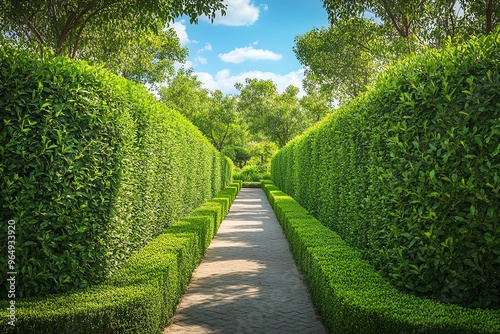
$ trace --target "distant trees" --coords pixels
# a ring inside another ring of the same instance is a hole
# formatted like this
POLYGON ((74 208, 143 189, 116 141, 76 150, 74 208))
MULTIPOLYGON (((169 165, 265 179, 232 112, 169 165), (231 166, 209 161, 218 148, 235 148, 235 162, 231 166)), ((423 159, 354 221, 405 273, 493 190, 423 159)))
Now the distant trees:
POLYGON ((246 79, 246 85, 240 83, 236 84, 236 88, 240 91, 238 108, 248 125, 249 130, 254 134, 261 133, 266 136, 280 147, 282 147, 291 139, 302 132, 310 122, 306 118, 306 114, 299 104, 299 100, 297 96, 299 89, 293 86, 288 86, 284 92, 279 94, 274 83, 270 80, 246 79))
POLYGON ((266 165, 274 152, 311 125, 325 116, 331 108, 327 100, 319 95, 312 95, 298 98, 299 88, 292 86, 287 87, 285 91, 280 94, 272 80, 246 79, 245 84, 237 83, 236 87, 240 92, 239 96, 225 95, 219 90, 211 92, 203 87, 191 70, 180 69, 177 73, 168 80, 167 85, 159 90, 160 99, 169 106, 178 110, 194 123, 216 148, 231 158, 241 168, 249 161, 254 164, 261 165, 266 165))

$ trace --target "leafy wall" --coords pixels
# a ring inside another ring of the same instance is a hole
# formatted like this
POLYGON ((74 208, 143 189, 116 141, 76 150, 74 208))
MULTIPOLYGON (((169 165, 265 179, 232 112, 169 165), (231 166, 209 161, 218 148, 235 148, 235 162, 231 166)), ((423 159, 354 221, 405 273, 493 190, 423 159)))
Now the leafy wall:
POLYGON ((273 157, 272 171, 273 181, 306 208, 324 224, 332 228, 350 245, 355 247, 399 288, 419 295, 465 306, 498 308, 500 304, 500 135, 500 39, 498 31, 486 38, 472 39, 467 45, 455 47, 447 46, 440 50, 430 50, 423 55, 415 55, 389 70, 367 94, 338 109, 333 115, 291 142, 273 157))
MULTIPOLYGON (((17 297, 38 296, 81 288, 101 281, 120 266, 124 260, 166 229, 169 225, 214 195, 230 182, 232 163, 212 146, 193 125, 176 111, 168 109, 147 92, 145 88, 81 62, 51 57, 36 60, 26 52, 2 47, 0 51, 0 169, 1 173, 0 200, 0 241, 0 254, 7 254, 7 221, 15 220, 16 244, 17 297)), ((7 257, 1 256, 0 267, 7 268, 7 257)), ((6 296, 6 284, 0 286, 0 295, 6 296)))

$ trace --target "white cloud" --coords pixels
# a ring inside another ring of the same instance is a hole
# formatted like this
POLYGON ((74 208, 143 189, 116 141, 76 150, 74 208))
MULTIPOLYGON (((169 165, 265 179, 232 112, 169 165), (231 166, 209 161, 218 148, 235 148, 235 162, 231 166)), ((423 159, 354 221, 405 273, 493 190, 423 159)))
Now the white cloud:
POLYGON ((273 52, 269 50, 255 49, 251 46, 242 48, 237 48, 227 53, 218 55, 221 60, 225 62, 232 63, 241 63, 247 60, 280 60, 282 57, 282 55, 273 52))
MULTIPOLYGON (((225 0, 224 2, 227 7, 225 16, 221 16, 218 12, 213 24, 217 24, 231 26, 249 26, 254 24, 258 20, 259 16, 260 9, 256 6, 251 3, 251 0, 225 0)), ((205 16, 200 17, 202 20, 210 22, 210 20, 205 16)))
POLYGON ((198 55, 195 59, 196 62, 202 64, 207 64, 207 59, 203 57, 199 56, 198 55))
POLYGON ((197 53, 202 53, 206 51, 212 51, 212 45, 210 43, 206 43, 204 47, 198 50, 197 53))
POLYGON ((190 41, 187 34, 186 29, 185 20, 181 20, 170 24, 169 25, 168 27, 174 29, 179 39, 182 46, 183 46, 187 45, 190 41))
POLYGON ((245 85, 245 78, 253 78, 265 80, 271 80, 276 84, 278 92, 282 93, 290 84, 300 88, 299 97, 305 96, 305 92, 302 86, 302 81, 304 77, 304 70, 302 69, 283 75, 281 75, 271 72, 253 71, 243 72, 233 76, 228 69, 224 69, 216 73, 215 77, 208 73, 204 72, 196 72, 193 74, 197 75, 199 81, 202 82, 204 87, 212 91, 218 89, 227 94, 238 94, 238 91, 234 87, 235 83, 239 82, 245 85))
POLYGON ((268 11, 269 7, 267 4, 263 4, 259 5, 265 10, 263 11, 268 11))

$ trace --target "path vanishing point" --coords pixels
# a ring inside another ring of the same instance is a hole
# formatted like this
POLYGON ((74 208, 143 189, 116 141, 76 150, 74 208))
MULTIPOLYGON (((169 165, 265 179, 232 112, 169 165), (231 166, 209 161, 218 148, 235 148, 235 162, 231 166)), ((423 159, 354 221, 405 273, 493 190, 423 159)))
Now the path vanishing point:
POLYGON ((286 239, 271 207, 262 189, 243 188, 240 192, 210 245, 204 258, 194 273, 191 281, 168 327, 164 329, 164 334, 177 333, 224 333, 289 334, 293 333, 308 334, 326 333, 325 328, 315 312, 307 289, 295 264, 286 239))

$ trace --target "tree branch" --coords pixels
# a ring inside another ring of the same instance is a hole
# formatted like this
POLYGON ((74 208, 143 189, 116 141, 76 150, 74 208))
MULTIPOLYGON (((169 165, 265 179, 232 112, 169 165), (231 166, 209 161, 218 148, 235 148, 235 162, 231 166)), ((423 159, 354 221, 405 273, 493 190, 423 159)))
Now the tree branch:
POLYGON ((397 21, 397 18, 390 8, 389 4, 388 4, 387 0, 382 0, 382 4, 386 13, 389 17, 393 25, 396 29, 398 32, 400 36, 405 38, 409 36, 405 35, 404 31, 399 25, 397 21))
POLYGON ((23 18, 29 29, 35 36, 37 40, 38 40, 41 45, 45 44, 45 40, 41 34, 32 22, 24 15, 23 14, 23 18))
POLYGON ((488 0, 488 2, 486 8, 486 26, 485 35, 487 35, 491 32, 493 28, 493 23, 492 25, 493 19, 492 20, 493 14, 493 0, 488 0))

